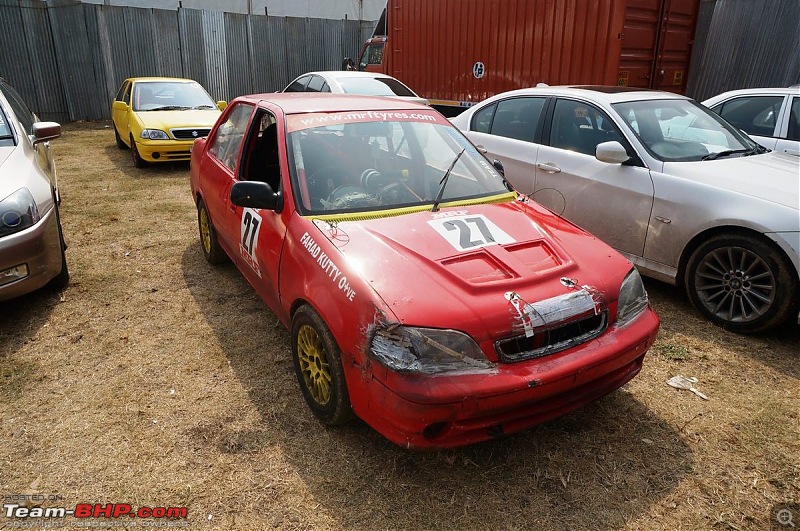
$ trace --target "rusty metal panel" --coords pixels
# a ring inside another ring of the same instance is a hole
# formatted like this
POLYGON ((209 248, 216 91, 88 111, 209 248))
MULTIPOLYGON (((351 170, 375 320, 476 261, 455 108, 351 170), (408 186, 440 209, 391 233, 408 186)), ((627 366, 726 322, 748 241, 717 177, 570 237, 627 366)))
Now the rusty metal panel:
POLYGON ((309 71, 306 49, 306 19, 295 17, 286 17, 285 47, 289 81, 302 74, 309 71))
POLYGON ((283 19, 277 17, 257 16, 250 16, 251 32, 251 61, 253 92, 258 93, 274 91, 281 89, 288 83, 285 62, 285 28, 283 24, 283 19))
MULTIPOLYGON (((224 99, 232 99, 238 96, 253 93, 253 86, 251 80, 249 29, 248 16, 243 14, 224 13, 224 28, 227 74, 228 85, 224 99)), ((219 98, 224 96, 215 97, 219 98)))
POLYGON ((225 12, 202 10, 202 26, 204 45, 204 52, 206 64, 206 81, 203 85, 215 99, 229 100, 227 56, 225 34, 225 12))
POLYGON ((685 94, 699 5, 699 0, 628 0, 625 19, 624 36, 618 78, 618 85, 665 90, 685 94))
MULTIPOLYGON (((178 13, 178 23, 182 70, 182 77, 196 80, 208 89, 203 24, 203 14, 201 10, 181 9, 178 13)), ((213 93, 211 97, 219 97, 213 93)))
POLYGON ((719 0, 714 3, 703 50, 699 64, 695 64, 689 92, 695 99, 702 100, 728 90, 757 87, 786 87, 800 82, 800 3, 796 0, 719 0))
POLYGON ((182 71, 180 49, 177 38, 179 34, 178 21, 178 12, 173 10, 153 9, 152 13, 154 21, 155 42, 167 41, 171 44, 163 46, 158 46, 158 52, 156 57, 159 75, 171 77, 182 77, 182 71))
POLYGON ((56 56, 69 114, 71 120, 88 120, 99 119, 108 113, 102 110, 105 97, 102 81, 97 78, 93 63, 93 59, 86 18, 94 10, 90 7, 87 11, 80 3, 74 5, 48 6, 56 56))
POLYGON ((476 102, 496 93, 544 82, 550 84, 616 84, 621 49, 620 36, 624 22, 625 0, 468 0, 431 2, 427 0, 391 0, 387 6, 388 48, 383 54, 390 72, 428 99, 467 102, 476 102))
POLYGON ((62 122, 70 121, 66 100, 61 86, 59 69, 52 43, 52 33, 46 4, 33 0, 0 0, 0 48, 6 50, 18 50, 13 54, 0 54, 0 74, 26 98, 26 102, 41 119, 62 122))

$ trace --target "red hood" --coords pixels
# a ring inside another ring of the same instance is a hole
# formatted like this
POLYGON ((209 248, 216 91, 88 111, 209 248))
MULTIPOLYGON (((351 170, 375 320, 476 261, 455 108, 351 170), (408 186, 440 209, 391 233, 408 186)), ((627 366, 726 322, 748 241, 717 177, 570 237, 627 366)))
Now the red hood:
POLYGON ((608 246, 568 222, 535 204, 514 201, 506 203, 443 209, 437 213, 426 211, 401 216, 336 223, 335 234, 320 222, 321 231, 341 252, 349 270, 362 277, 385 303, 399 322, 410 325, 459 329, 479 340, 509 336, 515 312, 505 294, 513 291, 525 302, 532 303, 567 294, 576 289, 565 286, 561 278, 575 279, 579 286, 588 286, 600 293, 607 303, 616 301, 620 285, 631 266, 622 256, 608 246), (482 238, 488 232, 498 243, 482 245, 482 238), (442 222, 461 219, 467 223, 451 223, 441 229, 442 222), (466 243, 466 250, 456 248, 466 243), (470 228, 463 234, 463 226, 470 228))

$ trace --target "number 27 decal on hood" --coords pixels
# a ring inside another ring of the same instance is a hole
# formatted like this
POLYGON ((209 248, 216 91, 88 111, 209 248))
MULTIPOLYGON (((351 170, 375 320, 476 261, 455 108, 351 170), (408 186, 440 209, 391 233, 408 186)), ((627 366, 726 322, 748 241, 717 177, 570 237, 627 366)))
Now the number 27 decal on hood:
POLYGON ((466 251, 497 244, 510 244, 516 241, 486 217, 480 214, 464 215, 431 220, 427 222, 458 251, 466 251))

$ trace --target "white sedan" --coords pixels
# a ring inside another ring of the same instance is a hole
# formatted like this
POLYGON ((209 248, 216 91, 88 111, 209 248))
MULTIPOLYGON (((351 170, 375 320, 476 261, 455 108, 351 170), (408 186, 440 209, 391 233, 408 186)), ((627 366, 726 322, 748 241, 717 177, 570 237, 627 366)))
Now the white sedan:
POLYGON ((735 90, 723 93, 704 101, 703 104, 749 135, 761 145, 775 151, 800 156, 800 84, 787 88, 759 88, 735 90))
POLYGON ((800 158, 765 150, 710 110, 686 97, 670 93, 618 87, 543 87, 506 92, 488 99, 451 120, 491 159, 498 159, 504 166, 506 179, 520 191, 604 240, 634 262, 642 273, 685 288, 692 302, 709 320, 736 332, 758 332, 798 318, 800 307, 800 158))
POLYGON ((282 92, 323 92, 394 97, 413 102, 428 105, 428 100, 419 96, 412 90, 394 77, 379 73, 356 71, 318 71, 304 74, 296 78, 282 92))

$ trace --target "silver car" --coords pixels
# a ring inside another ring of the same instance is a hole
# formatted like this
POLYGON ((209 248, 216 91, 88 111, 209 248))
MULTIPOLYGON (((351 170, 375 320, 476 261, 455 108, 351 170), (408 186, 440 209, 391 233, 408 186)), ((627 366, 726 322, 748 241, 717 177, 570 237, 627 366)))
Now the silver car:
POLYGON ((68 285, 69 275, 65 254, 66 247, 61 226, 58 207, 60 200, 53 161, 48 141, 61 136, 61 126, 54 122, 41 122, 12 87, 0 77, 0 302, 48 286, 59 288, 68 285))
POLYGON ((717 115, 687 97, 669 93, 617 87, 540 87, 504 93, 483 101, 452 120, 490 158, 498 159, 504 166, 506 179, 522 192, 612 245, 637 265, 641 273, 685 288, 694 306, 712 321, 737 332, 758 332, 797 318, 800 307, 799 254, 800 250, 800 158, 768 152, 717 115))
POLYGON ((745 132, 761 145, 775 151, 800 156, 800 84, 785 88, 761 88, 743 89, 726 92, 705 100, 703 104, 745 132))

